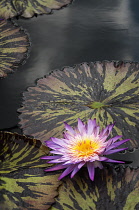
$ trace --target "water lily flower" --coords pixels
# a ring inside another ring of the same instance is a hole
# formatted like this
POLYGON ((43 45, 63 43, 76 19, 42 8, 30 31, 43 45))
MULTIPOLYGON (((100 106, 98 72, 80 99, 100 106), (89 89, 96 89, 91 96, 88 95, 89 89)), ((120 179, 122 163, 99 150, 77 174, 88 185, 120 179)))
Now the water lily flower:
POLYGON ((86 165, 88 170, 89 176, 92 181, 94 180, 95 168, 99 167, 100 169, 104 168, 101 162, 125 163, 121 161, 109 159, 106 155, 112 154, 118 152, 128 149, 129 148, 122 148, 117 149, 115 148, 130 140, 128 139, 116 141, 123 136, 116 136, 107 140, 107 136, 108 137, 115 123, 109 125, 105 128, 100 131, 99 125, 97 125, 96 120, 89 119, 86 125, 78 118, 78 126, 74 129, 66 123, 64 123, 66 130, 63 135, 64 138, 60 139, 59 138, 51 137, 51 140, 46 141, 47 146, 53 150, 49 152, 55 155, 42 157, 41 159, 45 159, 50 160, 48 163, 58 164, 44 171, 53 171, 62 169, 66 168, 66 170, 60 175, 59 180, 71 173, 71 178, 84 166, 86 165))

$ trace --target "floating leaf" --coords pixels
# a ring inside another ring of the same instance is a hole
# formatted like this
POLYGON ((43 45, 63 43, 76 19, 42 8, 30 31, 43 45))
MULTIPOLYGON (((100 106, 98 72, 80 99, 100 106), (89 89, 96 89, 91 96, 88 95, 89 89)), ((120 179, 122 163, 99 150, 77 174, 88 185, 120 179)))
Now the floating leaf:
POLYGON ((0 134, 0 173, 8 173, 19 169, 25 167, 25 168, 40 167, 44 167, 45 161, 40 160, 40 157, 45 155, 49 153, 49 149, 45 146, 38 140, 34 139, 24 136, 20 135, 16 133, 5 132, 1 131, 0 134))
POLYGON ((48 173, 44 172, 44 168, 51 164, 44 163, 47 161, 39 159, 41 156, 48 155, 49 149, 45 146, 38 140, 29 138, 18 134, 6 132, 0 132, 0 205, 2 209, 6 209, 10 210, 19 208, 20 207, 23 209, 34 209, 41 210, 48 209, 54 201, 54 198, 57 194, 56 190, 60 183, 58 180, 59 173, 48 173))
POLYGON ((2 175, 0 178, 0 206, 4 209, 12 210, 15 209, 27 209, 44 210, 48 209, 52 204, 55 201, 54 198, 58 193, 56 191, 60 183, 58 180, 59 173, 48 174, 44 173, 44 170, 39 168, 33 168, 31 169, 27 169, 21 170, 7 174, 6 175, 6 176, 2 175))
POLYGON ((17 68, 19 64, 20 64, 26 59, 29 45, 29 40, 27 34, 25 34, 24 30, 19 27, 12 22, 10 21, 3 20, 1 21, 0 22, 0 77, 4 77, 7 76, 7 73, 12 72, 13 72, 13 69, 17 68))
POLYGON ((19 15, 20 15, 26 18, 29 18, 36 14, 48 14, 52 12, 52 9, 59 9, 63 7, 64 6, 68 5, 72 0, 28 0, 24 1, 18 0, 1 0, 0 5, 0 16, 6 19, 19 15))
POLYGON ((139 136, 138 138, 139 123, 139 63, 105 62, 97 62, 88 64, 86 63, 78 65, 74 68, 65 68, 64 71, 55 71, 48 77, 38 80, 36 87, 30 87, 27 92, 24 93, 24 98, 23 107, 18 110, 21 112, 20 119, 21 128, 23 128, 24 133, 35 137, 43 141, 48 139, 52 136, 58 137, 62 137, 62 133, 64 128, 63 121, 65 121, 71 125, 75 125, 77 122, 77 118, 81 118, 84 122, 90 119, 96 118, 101 127, 105 127, 107 125, 116 121, 112 134, 114 136, 119 135, 123 135, 123 139, 132 139, 125 144, 131 149, 139 146, 139 136))
POLYGON ((117 210, 139 209, 139 169, 133 170, 135 169, 125 168, 127 169, 120 168, 117 171, 111 168, 103 170, 98 170, 95 176, 95 180, 92 182, 89 178, 86 169, 82 171, 72 179, 68 177, 63 179, 63 184, 59 188, 59 195, 56 199, 56 203, 49 209, 54 210, 65 210, 63 209, 69 210, 73 209, 88 210, 100 210, 98 209, 104 210, 108 209, 117 210))

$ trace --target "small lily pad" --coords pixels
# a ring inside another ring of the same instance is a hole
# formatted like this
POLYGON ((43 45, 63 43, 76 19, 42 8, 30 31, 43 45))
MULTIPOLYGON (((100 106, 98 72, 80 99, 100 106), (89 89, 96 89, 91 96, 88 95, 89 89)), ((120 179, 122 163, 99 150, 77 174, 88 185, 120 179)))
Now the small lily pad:
POLYGON ((89 64, 85 63, 77 65, 73 68, 68 67, 61 71, 57 70, 47 77, 38 80, 36 87, 31 87, 24 93, 23 102, 23 106, 18 110, 21 114, 19 115, 21 127, 23 130, 24 134, 31 135, 39 139, 43 142, 53 136, 56 137, 62 137, 62 133, 64 129, 63 121, 65 121, 70 125, 75 126, 78 118, 85 122, 89 119, 94 119, 95 117, 102 128, 115 121, 116 123, 112 132, 112 136, 122 135, 124 139, 132 139, 125 144, 130 149, 139 147, 139 139, 138 135, 139 125, 139 63, 108 62, 106 61, 103 62, 98 62, 89 64))
POLYGON ((17 68, 17 67, 24 62, 27 57, 28 53, 28 49, 30 45, 28 36, 23 29, 16 25, 12 22, 7 20, 1 20, 0 23, 0 77, 6 77, 7 75, 7 73, 13 72, 13 70, 17 68))
POLYGON ((62 8, 62 7, 67 5, 73 1, 71 0, 28 0, 24 1, 18 0, 1 0, 0 5, 0 16, 6 19, 16 16, 20 15, 26 18, 30 18, 36 14, 48 14, 52 12, 52 9, 58 9, 62 8))
POLYGON ((95 180, 92 182, 89 178, 87 173, 85 169, 84 169, 75 176, 75 178, 71 179, 68 177, 63 179, 63 184, 59 188, 59 192, 58 190, 59 195, 56 199, 56 203, 54 203, 50 210, 65 210, 63 209, 69 210, 73 209, 88 210, 100 210, 98 209, 104 210, 109 209, 116 210, 139 209, 139 169, 133 169, 127 168, 123 169, 122 167, 117 170, 109 167, 108 169, 100 170, 96 170, 95 180))
POLYGON ((38 140, 34 139, 14 133, 4 132, 0 132, 0 207, 3 209, 13 210, 14 209, 25 209, 23 208, 29 209, 44 210, 49 208, 54 201, 54 198, 57 194, 57 189, 60 184, 60 181, 58 181, 59 174, 58 172, 52 173, 48 173, 44 172, 44 168, 49 167, 45 160, 41 160, 40 157, 44 156, 49 154, 49 149, 45 146, 38 140))

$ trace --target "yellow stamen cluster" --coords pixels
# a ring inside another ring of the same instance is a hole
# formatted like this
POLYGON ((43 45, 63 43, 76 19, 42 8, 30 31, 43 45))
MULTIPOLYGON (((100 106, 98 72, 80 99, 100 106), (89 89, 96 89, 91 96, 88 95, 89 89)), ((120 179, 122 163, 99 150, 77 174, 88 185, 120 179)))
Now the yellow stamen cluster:
POLYGON ((72 148, 72 151, 74 155, 75 156, 79 158, 86 158, 92 156, 96 154, 98 154, 98 152, 101 146, 100 142, 91 140, 89 139, 84 139, 79 141, 78 141, 76 145, 72 148))

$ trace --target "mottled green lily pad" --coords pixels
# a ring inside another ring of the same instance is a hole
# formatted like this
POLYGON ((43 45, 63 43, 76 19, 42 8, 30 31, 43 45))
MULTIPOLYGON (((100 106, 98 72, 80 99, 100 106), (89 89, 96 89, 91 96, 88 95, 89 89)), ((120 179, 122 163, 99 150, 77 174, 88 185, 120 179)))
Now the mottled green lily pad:
POLYGON ((30 169, 19 170, 5 175, 0 176, 0 203, 1 209, 6 209, 10 210, 17 209, 27 209, 44 210, 48 209, 55 201, 54 197, 58 195, 57 190, 58 187, 60 183, 58 179, 59 174, 54 173, 48 174, 44 173, 44 170, 40 168, 32 168, 30 169))
POLYGON ((29 18, 36 14, 48 14, 52 12, 52 9, 58 9, 62 8, 62 7, 67 5, 73 1, 71 0, 23 0, 25 1, 19 0, 1 0, 0 3, 0 16, 6 19, 16 16, 20 15, 26 18, 29 18))
POLYGON ((25 168, 44 167, 46 165, 44 160, 40 160, 40 157, 48 154, 49 153, 49 149, 45 146, 38 140, 34 139, 14 133, 0 131, 0 174, 10 173, 11 172, 19 169, 20 168, 25 168))
POLYGON ((128 210, 132 209, 137 210, 139 209, 139 169, 135 169, 125 168, 127 169, 120 168, 116 170, 111 168, 101 170, 96 170, 95 180, 92 182, 89 178, 87 173, 85 169, 80 172, 72 179, 68 177, 64 178, 63 183, 59 188, 59 195, 56 199, 56 201, 50 209, 53 210, 69 210, 73 209, 88 210, 109 210, 107 209, 116 210, 128 210))
POLYGON ((21 126, 25 135, 26 134, 31 135, 39 139, 43 142, 53 136, 58 137, 62 137, 62 133, 64 128, 63 122, 65 121, 71 125, 77 125, 77 118, 81 118, 81 120, 85 122, 89 119, 96 118, 101 127, 105 127, 107 125, 116 121, 112 134, 113 136, 118 135, 123 135, 123 139, 132 139, 125 144, 131 149, 139 147, 139 138, 138 134, 139 128, 139 63, 107 62, 98 62, 89 64, 85 63, 78 65, 73 68, 66 68, 62 71, 57 70, 45 78, 38 80, 36 87, 30 87, 27 92, 24 93, 23 102, 23 107, 18 110, 22 114, 19 116, 21 126))
POLYGON ((23 29, 16 25, 12 22, 11 21, 1 20, 0 23, 0 77, 4 77, 8 75, 6 74, 14 71, 13 70, 17 68, 17 67, 24 62, 27 57, 28 51, 28 49, 30 45, 28 36, 24 31, 23 29))
POLYGON ((48 173, 44 172, 44 168, 51 164, 44 163, 47 161, 39 159, 40 157, 49 154, 49 149, 45 146, 38 140, 32 139, 28 137, 13 133, 5 132, 0 132, 0 207, 3 209, 13 210, 14 209, 30 209, 43 210, 48 209, 55 200, 53 199, 57 194, 57 187, 61 184, 58 180, 59 173, 55 172, 56 173, 48 173))

